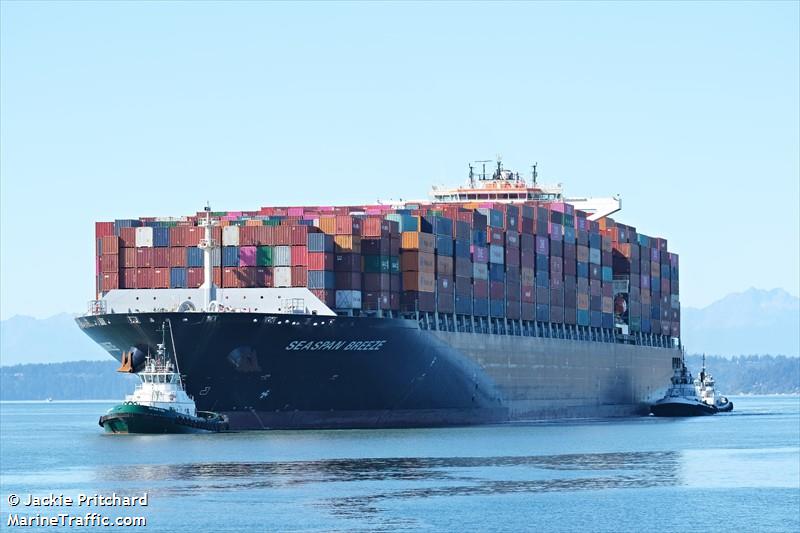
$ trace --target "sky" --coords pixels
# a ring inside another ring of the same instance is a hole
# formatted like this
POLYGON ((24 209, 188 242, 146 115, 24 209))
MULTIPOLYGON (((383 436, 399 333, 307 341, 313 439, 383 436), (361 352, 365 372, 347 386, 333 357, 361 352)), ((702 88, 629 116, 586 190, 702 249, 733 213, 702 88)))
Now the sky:
POLYGON ((94 220, 192 214, 210 200, 215 210, 245 210, 267 205, 353 204, 391 198, 425 198, 432 184, 461 184, 466 178, 468 162, 502 155, 505 167, 525 172, 538 161, 540 182, 563 183, 568 195, 622 196, 622 212, 614 217, 648 235, 662 236, 680 256, 682 305, 700 308, 730 293, 753 287, 800 293, 800 4, 796 2, 440 3, 105 2, 3 2, 0 12, 0 318, 21 314, 39 317, 83 311, 94 289, 94 220))

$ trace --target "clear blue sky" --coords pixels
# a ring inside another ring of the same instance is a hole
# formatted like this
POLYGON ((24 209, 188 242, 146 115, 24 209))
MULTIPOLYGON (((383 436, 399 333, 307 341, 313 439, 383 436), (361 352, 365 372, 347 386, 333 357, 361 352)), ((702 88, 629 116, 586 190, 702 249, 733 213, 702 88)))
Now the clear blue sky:
POLYGON ((432 183, 461 183, 469 161, 503 154, 506 166, 523 170, 538 160, 542 181, 562 181, 574 195, 623 195, 623 211, 616 219, 669 239, 670 248, 681 255, 681 303, 699 307, 736 290, 780 287, 798 295, 800 112, 798 2, 622 3, 395 4, 63 2, 2 2, 1 40, 2 303, 0 317, 24 314, 38 316, 80 311, 93 293, 93 221, 117 218, 192 213, 210 198, 215 209, 249 209, 263 205, 370 202, 378 198, 423 198, 432 183))

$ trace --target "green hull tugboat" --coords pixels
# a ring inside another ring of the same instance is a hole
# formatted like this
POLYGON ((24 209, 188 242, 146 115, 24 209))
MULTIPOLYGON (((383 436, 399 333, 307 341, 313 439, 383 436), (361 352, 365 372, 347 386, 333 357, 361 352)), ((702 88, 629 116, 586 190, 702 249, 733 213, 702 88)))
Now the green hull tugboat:
MULTIPOLYGON (((127 395, 123 403, 112 408, 99 419, 99 423, 108 433, 138 433, 151 434, 220 432, 228 429, 227 417, 216 413, 197 411, 194 400, 186 393, 179 372, 166 355, 165 342, 157 345, 156 358, 148 357, 142 370, 137 373, 140 381, 133 394, 127 395)), ((132 361, 124 358, 119 371, 134 373, 132 361)))

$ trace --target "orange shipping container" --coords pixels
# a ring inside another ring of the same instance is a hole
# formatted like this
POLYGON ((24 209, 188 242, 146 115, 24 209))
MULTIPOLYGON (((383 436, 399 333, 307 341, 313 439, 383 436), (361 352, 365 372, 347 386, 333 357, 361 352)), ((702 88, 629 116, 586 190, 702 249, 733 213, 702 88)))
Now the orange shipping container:
MULTIPOLYGON (((435 257, 433 253, 413 251, 404 251, 400 257, 400 265, 401 271, 409 271, 435 273, 435 257)), ((405 289, 409 291, 414 289, 405 289)))
POLYGON ((416 232, 402 232, 401 239, 401 249, 416 250, 433 253, 435 250, 435 236, 431 234, 416 232))
POLYGON ((334 235, 334 239, 335 251, 338 253, 361 253, 361 237, 352 235, 334 235))
POLYGON ((435 292, 436 282, 434 274, 426 272, 402 272, 402 287, 404 291, 435 292))
POLYGON ((119 268, 119 256, 115 254, 107 254, 101 256, 100 259, 101 272, 108 273, 113 273, 118 272, 119 268))
POLYGON ((318 218, 318 226, 322 232, 327 234, 334 235, 336 234, 336 216, 326 216, 318 218))

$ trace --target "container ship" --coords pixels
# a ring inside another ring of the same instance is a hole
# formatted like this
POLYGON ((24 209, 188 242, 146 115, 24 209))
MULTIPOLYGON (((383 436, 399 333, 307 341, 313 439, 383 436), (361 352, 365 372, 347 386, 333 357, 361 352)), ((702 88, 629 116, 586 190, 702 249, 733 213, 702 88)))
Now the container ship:
POLYGON ((241 212, 203 210, 180 218, 148 217, 96 223, 97 293, 77 325, 121 364, 120 371, 140 372, 168 329, 170 350, 198 409, 226 414, 232 429, 409 427, 480 424, 555 418, 628 416, 647 413, 651 403, 664 395, 674 368, 681 366, 678 256, 668 250, 667 239, 648 236, 609 217, 622 207, 619 198, 567 198, 559 186, 539 185, 536 171, 527 179, 498 165, 490 173, 471 170, 466 185, 451 188, 433 187, 429 201, 346 206, 267 207, 241 212))

